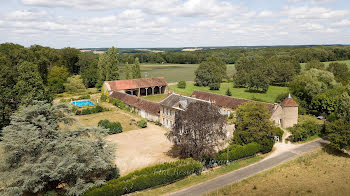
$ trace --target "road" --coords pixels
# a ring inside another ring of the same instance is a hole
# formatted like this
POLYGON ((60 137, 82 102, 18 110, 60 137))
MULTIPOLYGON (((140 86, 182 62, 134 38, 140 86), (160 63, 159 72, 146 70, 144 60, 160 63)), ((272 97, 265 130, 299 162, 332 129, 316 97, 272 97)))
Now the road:
POLYGON ((268 169, 272 168, 287 161, 291 160, 307 152, 311 151, 324 145, 327 143, 325 140, 320 139, 315 141, 310 142, 296 148, 290 151, 285 152, 277 156, 271 157, 272 158, 267 158, 261 161, 246 167, 236 170, 213 179, 176 192, 169 194, 169 196, 185 196, 202 195, 238 181, 242 180, 256 174, 268 169))

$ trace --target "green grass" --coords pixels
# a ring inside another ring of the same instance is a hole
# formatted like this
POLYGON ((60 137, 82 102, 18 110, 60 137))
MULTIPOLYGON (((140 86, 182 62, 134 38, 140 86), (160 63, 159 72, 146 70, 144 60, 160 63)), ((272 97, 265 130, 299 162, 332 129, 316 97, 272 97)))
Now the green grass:
POLYGON ((142 97, 143 99, 155 102, 159 102, 165 99, 168 95, 169 94, 158 94, 156 95, 144 96, 142 97))
MULTIPOLYGON (((163 77, 165 78, 167 82, 177 82, 182 80, 187 81, 193 81, 195 77, 194 74, 195 71, 199 65, 197 64, 141 64, 141 71, 142 77, 163 77)), ((227 67, 227 75, 232 76, 234 68, 234 64, 228 64, 227 67)))
POLYGON ((231 163, 227 166, 223 166, 206 172, 204 172, 200 175, 193 175, 186 178, 182 180, 176 182, 169 185, 156 188, 145 191, 139 192, 132 195, 135 195, 146 196, 161 195, 177 191, 206 181, 227 173, 260 161, 263 157, 261 156, 257 156, 250 158, 231 163))
POLYGON ((233 84, 231 83, 222 83, 221 86, 220 90, 216 91, 213 91, 209 90, 209 87, 200 87, 196 86, 193 84, 187 84, 186 88, 184 89, 178 89, 176 85, 172 85, 170 86, 170 90, 183 95, 190 96, 194 90, 198 90, 208 92, 220 94, 225 95, 226 92, 229 87, 233 97, 249 99, 256 99, 271 103, 274 103, 276 98, 279 94, 288 92, 288 87, 270 86, 269 88, 267 92, 268 93, 259 93, 247 92, 245 88, 233 88, 233 84))
MULTIPOLYGON (((333 62, 336 62, 348 64, 347 65, 350 70, 350 60, 345 60, 341 61, 337 61, 323 62, 327 68, 329 64, 333 62)), ((304 68, 306 64, 307 63, 301 63, 301 67, 304 68)))

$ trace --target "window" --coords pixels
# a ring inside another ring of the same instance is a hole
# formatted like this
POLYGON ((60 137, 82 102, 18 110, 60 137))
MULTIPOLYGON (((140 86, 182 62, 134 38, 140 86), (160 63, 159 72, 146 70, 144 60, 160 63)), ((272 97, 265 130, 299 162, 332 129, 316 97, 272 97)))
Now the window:
POLYGON ((165 108, 163 108, 163 114, 165 114, 165 108))
POLYGON ((165 118, 163 118, 163 125, 165 125, 165 118))
POLYGON ((172 111, 170 109, 170 117, 172 115, 172 111))

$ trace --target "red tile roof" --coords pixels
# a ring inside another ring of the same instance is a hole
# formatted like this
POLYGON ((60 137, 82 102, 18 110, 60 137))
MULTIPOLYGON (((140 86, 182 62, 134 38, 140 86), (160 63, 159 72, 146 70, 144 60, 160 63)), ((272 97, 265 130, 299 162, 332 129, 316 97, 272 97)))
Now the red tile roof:
POLYGON ((299 106, 297 102, 296 101, 295 102, 293 98, 289 97, 288 96, 285 100, 284 98, 284 102, 283 100, 280 105, 284 107, 297 107, 299 106))
MULTIPOLYGON (((247 102, 252 102, 252 100, 245 99, 232 97, 228 96, 211 93, 200 91, 195 90, 192 94, 191 97, 195 97, 195 98, 204 100, 212 102, 216 104, 217 106, 222 107, 229 108, 233 110, 236 110, 238 107, 240 105, 247 102)), ((273 113, 275 109, 275 105, 273 104, 262 102, 260 103, 263 103, 267 106, 269 111, 271 114, 273 113)))
POLYGON ((134 89, 139 88, 143 88, 157 86, 167 86, 167 83, 163 77, 157 77, 153 78, 143 78, 127 80, 105 81, 108 83, 112 91, 119 90, 134 89))
POLYGON ((114 91, 109 97, 118 99, 119 100, 127 104, 137 108, 142 109, 150 113, 157 115, 159 115, 160 111, 160 104, 155 102, 149 101, 135 96, 124 93, 114 91))

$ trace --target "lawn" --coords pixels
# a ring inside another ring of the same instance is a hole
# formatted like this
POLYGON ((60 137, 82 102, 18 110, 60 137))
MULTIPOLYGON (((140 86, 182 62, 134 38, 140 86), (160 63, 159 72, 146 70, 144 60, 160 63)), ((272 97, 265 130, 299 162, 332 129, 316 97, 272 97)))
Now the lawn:
POLYGON ((144 96, 142 97, 143 99, 155 102, 159 102, 165 99, 168 95, 169 94, 158 94, 156 95, 144 96))
POLYGON ((172 85, 170 86, 170 90, 183 95, 190 96, 194 90, 197 90, 225 95, 226 92, 229 87, 233 97, 249 99, 255 99, 267 102, 274 103, 277 96, 282 93, 286 93, 288 92, 288 88, 286 87, 272 86, 271 85, 266 93, 257 93, 247 92, 245 88, 233 88, 233 84, 231 83, 222 83, 221 86, 220 90, 216 91, 213 91, 209 90, 209 87, 200 87, 196 86, 193 84, 187 84, 186 89, 178 89, 176 85, 172 85))
POLYGON ((302 157, 261 173, 242 181, 232 184, 213 192, 207 195, 278 195, 350 195, 350 160, 349 156, 341 155, 336 155, 330 154, 321 149, 302 156, 302 157))
MULTIPOLYGON (((177 82, 182 80, 187 81, 193 81, 195 77, 194 74, 195 71, 199 65, 197 64, 141 64, 141 69, 142 77, 164 77, 168 83, 177 82)), ((234 64, 228 64, 227 67, 227 72, 229 76, 232 76, 234 68, 234 64)))
MULTIPOLYGON (((350 60, 345 60, 341 61, 337 61, 323 62, 326 66, 327 68, 329 64, 333 62, 336 62, 348 64, 347 65, 350 70, 350 60)), ((302 68, 304 68, 306 64, 307 63, 301 63, 302 68)))
POLYGON ((121 123, 123 130, 123 132, 131 130, 140 129, 135 125, 135 121, 132 121, 133 117, 133 116, 126 114, 118 109, 110 111, 93 114, 86 115, 74 116, 74 118, 78 120, 77 124, 75 125, 88 126, 86 127, 93 126, 97 126, 99 121, 101 120, 105 120, 106 119, 112 122, 116 122, 116 121, 121 123))
POLYGON ((204 172, 200 175, 193 175, 186 178, 182 180, 176 182, 169 185, 156 188, 145 191, 139 192, 131 195, 150 196, 157 195, 161 195, 173 192, 192 186, 206 181, 227 173, 238 169, 249 165, 259 161, 264 157, 261 156, 257 156, 251 158, 234 162, 230 163, 228 166, 224 166, 211 170, 204 172))

